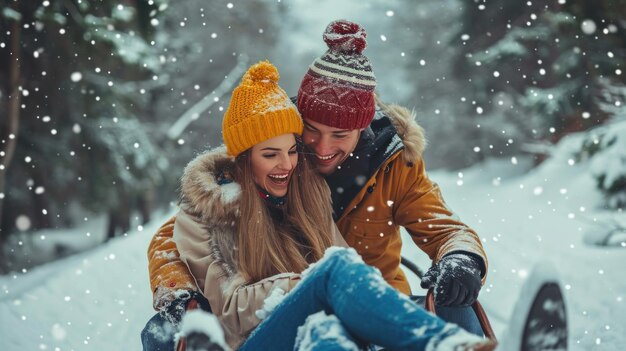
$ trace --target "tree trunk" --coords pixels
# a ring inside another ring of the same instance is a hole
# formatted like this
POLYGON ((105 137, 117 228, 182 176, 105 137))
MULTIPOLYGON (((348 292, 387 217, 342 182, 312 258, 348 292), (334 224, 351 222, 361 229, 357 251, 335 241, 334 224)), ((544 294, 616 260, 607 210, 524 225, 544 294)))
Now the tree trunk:
POLYGON ((109 219, 108 223, 106 241, 108 241, 113 238, 115 237, 116 225, 116 217, 115 210, 111 210, 109 213, 109 219))
POLYGON ((146 225, 151 219, 151 212, 153 207, 155 196, 155 191, 152 187, 147 190, 139 196, 139 201, 138 205, 139 209, 142 219, 141 224, 146 225))
MULTIPOLYGON (((53 218, 52 213, 43 214, 43 210, 51 211, 49 197, 44 194, 37 194, 35 190, 31 192, 32 202, 34 205, 34 210, 30 213, 32 213, 34 227, 38 230, 42 229, 53 228, 53 218)), ((46 171, 41 166, 33 170, 33 176, 35 183, 34 187, 42 186, 46 189, 49 189, 47 185, 46 178, 42 171, 46 171)))
POLYGON ((109 211, 109 222, 107 232, 107 241, 115 237, 119 228, 123 234, 130 232, 130 208, 128 196, 122 193, 119 197, 119 203, 117 207, 109 211))
MULTIPOLYGON (((21 77, 20 56, 21 24, 21 20, 12 20, 10 33, 8 69, 9 75, 9 81, 7 87, 8 94, 6 129, 0 132, 0 150, 5 153, 0 158, 0 195, 0 226, 0 262, 4 262, 4 244, 6 240, 7 232, 3 231, 2 218, 4 200, 6 197, 5 191, 6 183, 6 175, 15 151, 19 127, 20 105, 20 93, 19 88, 21 77)), ((12 2, 11 7, 13 10, 18 11, 18 2, 12 2)))

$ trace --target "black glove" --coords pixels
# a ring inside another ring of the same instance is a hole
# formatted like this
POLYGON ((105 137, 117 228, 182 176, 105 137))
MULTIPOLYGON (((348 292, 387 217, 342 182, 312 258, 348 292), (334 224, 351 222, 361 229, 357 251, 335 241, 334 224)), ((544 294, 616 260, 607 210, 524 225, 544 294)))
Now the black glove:
POLYGON ((200 308, 211 313, 211 309, 209 303, 203 295, 196 291, 187 291, 179 290, 176 298, 162 307, 159 311, 159 313, 163 319, 177 327, 182 319, 182 318, 186 311, 188 304, 193 300, 197 301, 200 308))
POLYGON ((470 306, 476 301, 481 287, 481 277, 482 259, 471 254, 457 252, 445 256, 428 270, 421 280, 421 287, 425 289, 434 288, 434 292, 436 305, 442 306, 459 307, 470 306))

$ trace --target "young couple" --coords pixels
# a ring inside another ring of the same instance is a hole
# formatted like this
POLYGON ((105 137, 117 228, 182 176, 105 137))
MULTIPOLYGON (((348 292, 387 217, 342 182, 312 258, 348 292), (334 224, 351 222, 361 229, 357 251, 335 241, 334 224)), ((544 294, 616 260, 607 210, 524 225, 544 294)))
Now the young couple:
POLYGON ((194 299, 218 318, 229 348, 243 350, 360 350, 372 344, 395 350, 492 350, 496 345, 457 326, 476 332, 481 331, 469 307, 476 299, 487 270, 487 260, 477 234, 460 221, 445 204, 437 185, 428 180, 421 154, 425 144, 424 134, 407 110, 398 106, 386 106, 374 99, 376 80, 367 57, 361 54, 366 45, 366 33, 358 24, 340 20, 329 24, 323 36, 330 49, 311 64, 298 91, 296 107, 278 84, 279 72, 267 60, 251 66, 234 92, 223 120, 224 147, 201 154, 188 164, 181 181, 180 212, 161 227, 149 246, 149 268, 155 308, 160 312, 149 321, 141 336, 145 350, 172 350, 174 331, 190 301, 194 299), (422 281, 422 288, 434 288, 438 314, 448 321, 427 313, 411 296, 410 287, 400 267, 400 227, 404 227, 419 247, 435 262, 422 281), (268 306, 284 294, 272 311, 268 306))

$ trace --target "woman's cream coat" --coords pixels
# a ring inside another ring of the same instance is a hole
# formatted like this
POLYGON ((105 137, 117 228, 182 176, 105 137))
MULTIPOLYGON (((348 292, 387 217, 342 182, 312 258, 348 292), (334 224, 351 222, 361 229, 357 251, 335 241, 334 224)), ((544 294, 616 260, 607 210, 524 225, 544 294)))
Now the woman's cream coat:
MULTIPOLYGON (((233 167, 235 161, 226 155, 224 150, 215 150, 200 155, 186 166, 181 185, 181 211, 177 214, 173 230, 173 239, 182 260, 189 268, 199 289, 209 301, 213 312, 218 318, 224 330, 227 342, 233 349, 237 348, 260 322, 255 312, 262 309, 265 299, 273 289, 279 288, 286 292, 291 291, 300 279, 299 273, 285 273, 269 277, 257 282, 249 283, 244 280, 238 268, 236 257, 237 243, 235 230, 240 219, 238 201, 240 193, 240 186, 234 182, 223 184, 218 180, 219 176, 233 167)), ((332 231, 334 245, 347 246, 333 223, 328 223, 328 230, 332 231)))

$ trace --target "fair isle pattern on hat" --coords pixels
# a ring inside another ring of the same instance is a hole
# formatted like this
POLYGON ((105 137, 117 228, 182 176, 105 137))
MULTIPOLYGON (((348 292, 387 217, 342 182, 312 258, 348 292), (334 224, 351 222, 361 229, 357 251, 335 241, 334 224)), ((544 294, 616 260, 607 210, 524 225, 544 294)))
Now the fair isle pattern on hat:
POLYGON ((330 50, 325 55, 315 60, 310 66, 309 74, 320 77, 327 77, 331 79, 335 79, 342 83, 355 86, 357 88, 374 91, 376 85, 376 79, 374 75, 367 59, 363 59, 355 58, 351 60, 346 60, 341 56, 333 54, 330 50))
POLYGON ((375 111, 374 92, 376 85, 376 78, 368 58, 361 53, 367 46, 366 39, 367 35, 365 31, 359 24, 340 19, 329 24, 324 33, 323 38, 329 49, 312 63, 304 77, 299 90, 297 102, 298 108, 304 119, 309 119, 333 127, 348 130, 366 128, 373 118, 375 111))

